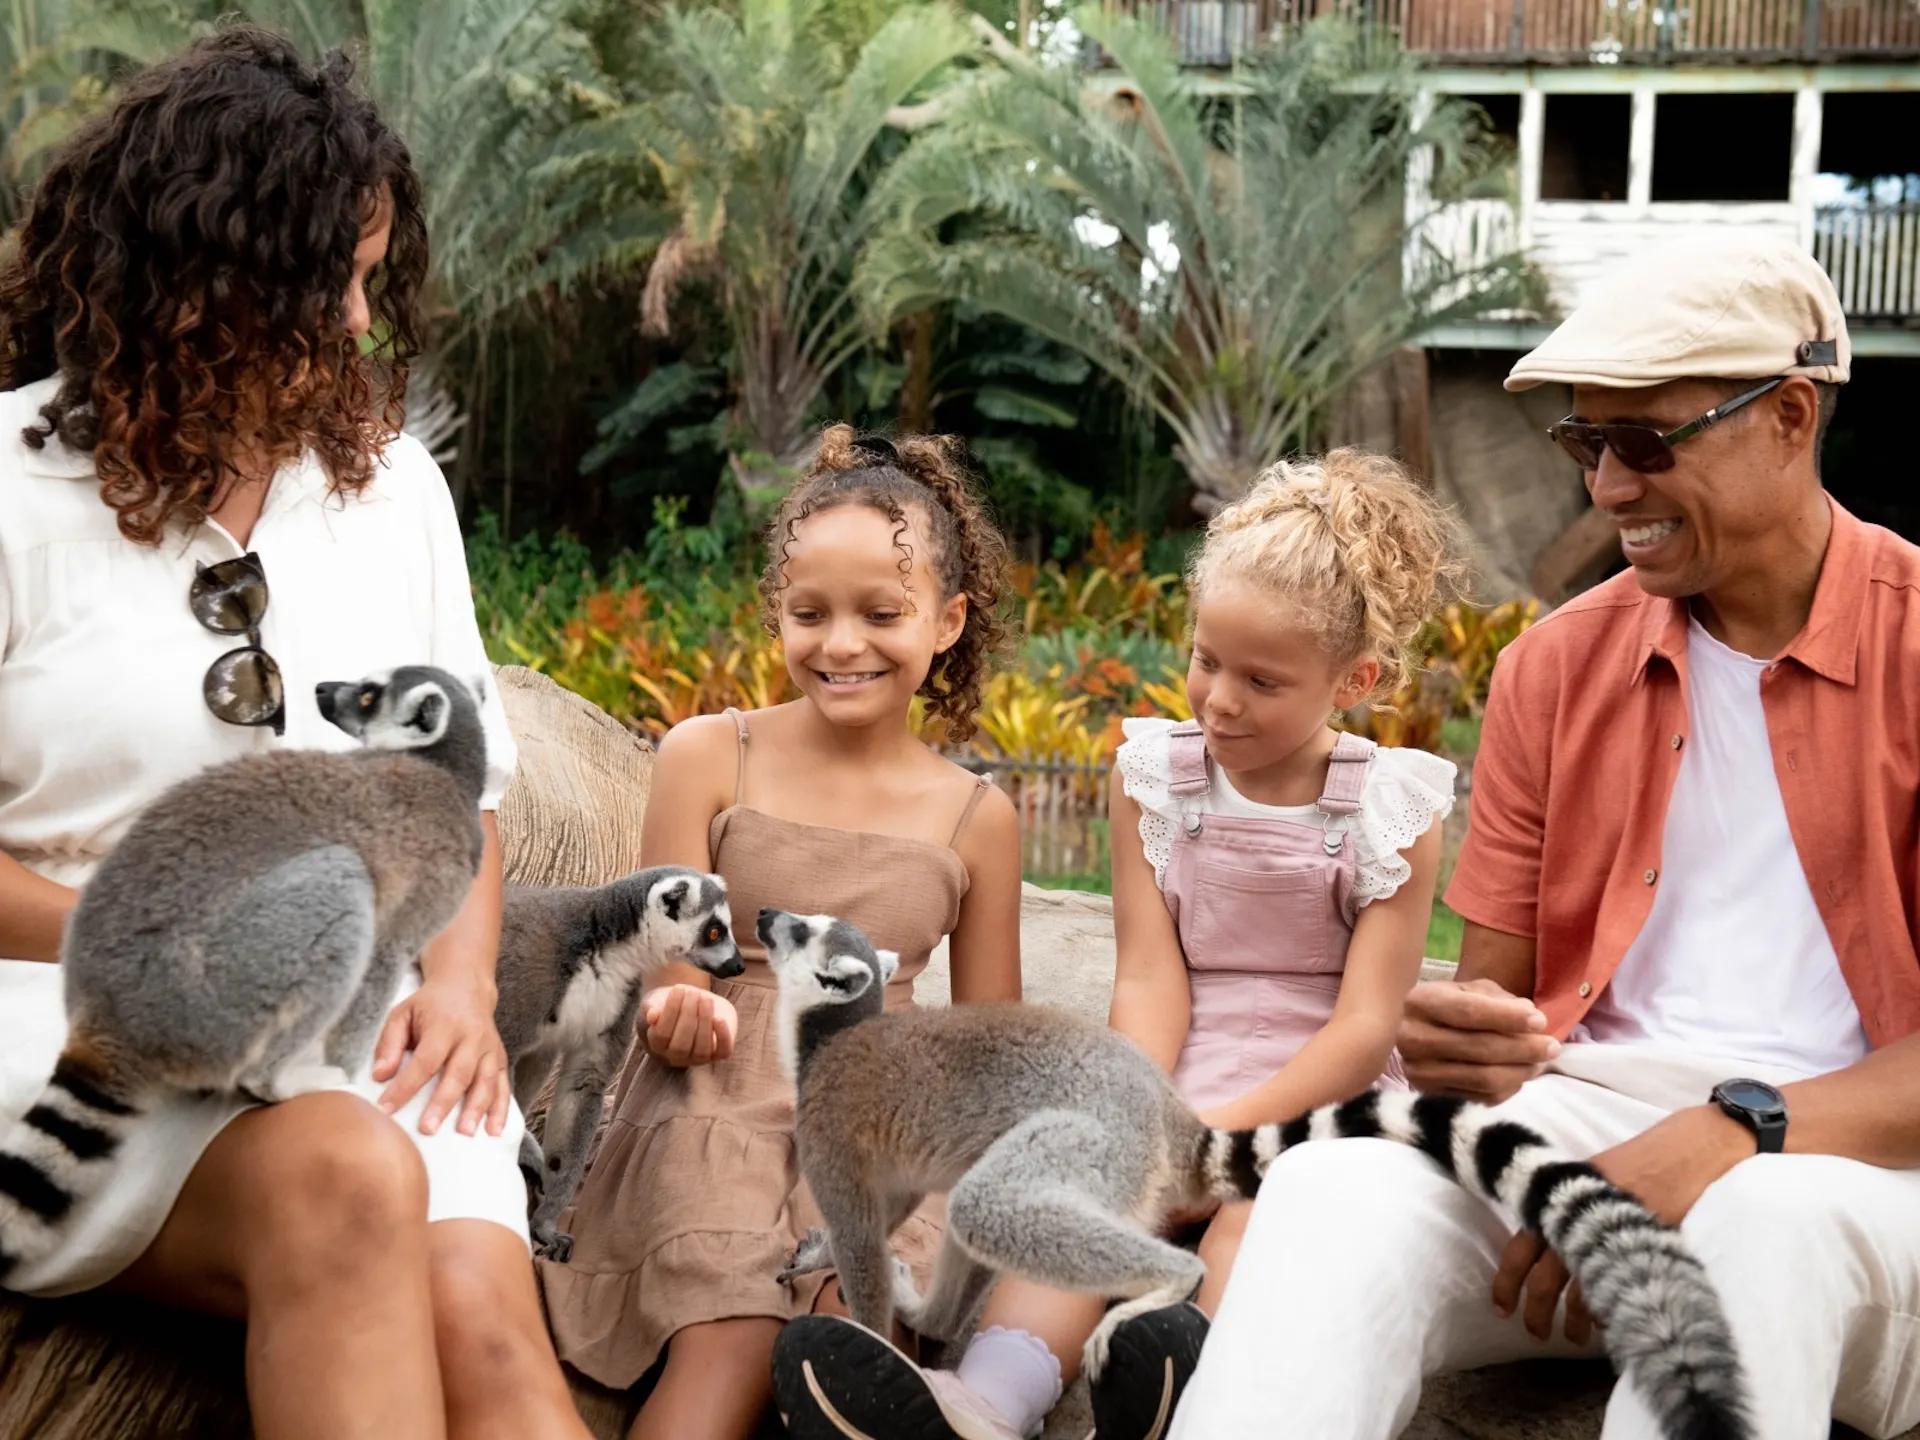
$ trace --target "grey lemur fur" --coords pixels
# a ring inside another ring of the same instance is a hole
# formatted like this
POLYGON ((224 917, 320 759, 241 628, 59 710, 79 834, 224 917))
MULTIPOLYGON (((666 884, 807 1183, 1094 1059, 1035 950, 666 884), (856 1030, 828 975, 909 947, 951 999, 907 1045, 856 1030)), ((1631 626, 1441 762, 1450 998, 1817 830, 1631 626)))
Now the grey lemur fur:
POLYGON ((52 1253, 76 1205, 97 1186, 129 1125, 166 1092, 242 1094, 268 1103, 339 1084, 366 1063, 408 966, 460 910, 478 870, 484 842, 479 806, 487 770, 477 691, 443 670, 414 665, 353 682, 326 682, 315 688, 321 714, 364 745, 358 751, 276 750, 218 764, 169 789, 141 812, 83 889, 65 931, 61 957, 69 1036, 48 1087, 0 1144, 0 1284, 15 1267, 52 1253))
POLYGON ((1715 1290, 1677 1233, 1588 1165, 1555 1152, 1538 1134, 1466 1101, 1404 1092, 1367 1094, 1281 1124, 1234 1132, 1206 1128, 1149 1058, 1121 1035, 1061 1010, 1014 1004, 882 1012, 883 991, 898 962, 844 921, 762 910, 757 928, 777 977, 784 1057, 795 1067, 798 1163, 827 1224, 801 1244, 787 1275, 834 1266, 852 1320, 885 1337, 895 1316, 931 1339, 957 1335, 1000 1272, 1060 1288, 1120 1297, 1086 1346, 1085 1367, 1097 1379, 1114 1329, 1131 1316, 1190 1297, 1205 1274, 1198 1256, 1156 1237, 1163 1220, 1181 1208, 1253 1197, 1273 1159, 1294 1144, 1356 1135, 1416 1146, 1512 1224, 1540 1232, 1578 1280, 1613 1357, 1676 1440, 1742 1440, 1750 1434, 1740 1363, 1715 1290), (948 1193, 946 1233, 926 1296, 888 1252, 888 1236, 927 1193, 948 1193))
POLYGON ((580 1182, 606 1093, 633 1036, 643 981, 665 964, 681 960, 722 978, 745 969, 732 933, 724 880, 683 866, 646 868, 599 888, 506 887, 497 975, 496 1024, 508 1054, 516 1099, 527 1110, 556 1066, 559 1070, 544 1128, 544 1147, 529 1134, 522 1143, 521 1163, 537 1196, 532 1206, 531 1229, 535 1245, 562 1263, 571 1255, 572 1239, 555 1228, 580 1182))

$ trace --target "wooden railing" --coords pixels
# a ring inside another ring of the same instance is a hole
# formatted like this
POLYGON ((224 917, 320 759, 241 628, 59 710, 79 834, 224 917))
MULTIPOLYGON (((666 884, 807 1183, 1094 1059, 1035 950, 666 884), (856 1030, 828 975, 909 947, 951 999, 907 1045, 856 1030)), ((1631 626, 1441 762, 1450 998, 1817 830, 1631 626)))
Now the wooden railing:
POLYGON ((1884 205, 1828 206, 1816 210, 1813 252, 1835 284, 1845 313, 1850 317, 1886 319, 1920 317, 1920 203, 1884 205))
MULTIPOLYGON (((1408 290, 1430 285, 1445 271, 1478 271, 1519 249, 1517 215, 1512 202, 1503 199, 1481 198, 1454 202, 1430 212, 1409 236, 1405 251, 1403 273, 1408 290)), ((1434 307, 1455 304, 1466 297, 1470 282, 1449 281, 1438 284, 1430 303, 1434 307)), ((1494 320, 1518 317, 1492 311, 1482 318, 1494 320)))
POLYGON ((1874 57, 1880 59, 1920 57, 1920 3, 1911 0, 1597 0, 1107 0, 1113 7, 1148 19, 1172 31, 1185 64, 1217 67, 1284 34, 1287 28, 1319 15, 1345 13, 1363 28, 1410 50, 1454 62, 1655 63, 1680 60, 1874 57))
POLYGON ((992 773, 996 783, 1011 800, 1021 823, 1023 876, 1037 882, 1077 881, 1079 888, 1101 888, 1109 862, 1106 801, 1110 767, 1058 760, 1024 760, 950 752, 948 757, 977 773, 992 773))
MULTIPOLYGON (((1534 208, 1529 251, 1562 309, 1577 304, 1597 272, 1650 244, 1705 224, 1742 224, 1790 238, 1800 225, 1792 208, 1785 205, 1728 206, 1715 216, 1700 213, 1715 208, 1681 204, 1651 206, 1643 210, 1546 204, 1534 208)), ((1869 326, 1920 321, 1920 202, 1833 204, 1816 208, 1812 215, 1812 254, 1832 279, 1846 317, 1869 326)), ((1409 290, 1432 282, 1447 269, 1479 266, 1518 247, 1519 217, 1508 201, 1488 198, 1446 204, 1424 217, 1407 239, 1403 273, 1409 290)), ((1439 300, 1456 298, 1443 282, 1439 300)), ((1527 318, 1515 315, 1487 315, 1486 319, 1527 318)))

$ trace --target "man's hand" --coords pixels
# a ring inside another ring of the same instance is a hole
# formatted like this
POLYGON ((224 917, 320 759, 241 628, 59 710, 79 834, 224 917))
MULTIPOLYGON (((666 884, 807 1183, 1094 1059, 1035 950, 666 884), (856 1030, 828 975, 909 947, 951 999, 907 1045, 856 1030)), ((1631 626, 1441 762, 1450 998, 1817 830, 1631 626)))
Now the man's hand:
POLYGON ((506 1072, 506 1053, 494 1023, 495 992, 491 981, 469 972, 447 972, 429 979, 390 1012, 376 1047, 372 1076, 377 1081, 391 1080, 378 1103, 390 1113, 401 1109, 430 1079, 439 1076, 433 1095, 420 1117, 420 1133, 434 1134, 446 1116, 464 1101, 458 1123, 459 1133, 472 1135, 484 1119, 489 1134, 501 1135, 508 1117, 511 1091, 506 1072), (413 1051, 402 1068, 402 1055, 413 1051))
POLYGON ((1757 1154, 1757 1140, 1748 1129, 1710 1103, 1678 1110, 1639 1135, 1594 1157, 1592 1162, 1608 1180, 1637 1198, 1668 1225, 1679 1226, 1706 1188, 1742 1161, 1757 1154))
POLYGON ((671 1066, 682 1068, 724 1060, 732 1054, 738 1023, 737 1012, 729 1001, 700 986, 679 984, 659 988, 645 996, 646 1039, 649 1052, 671 1066))
POLYGON ((1560 1051, 1559 1042, 1546 1033, 1546 1018, 1530 1000, 1511 994, 1490 980, 1438 981, 1419 984, 1409 994, 1397 1044, 1409 1083, 1422 1092, 1456 1094, 1491 1105, 1511 1097, 1528 1080, 1537 1076, 1560 1051))
MULTIPOLYGON (((1710 1104, 1679 1110, 1637 1136, 1592 1158, 1592 1163, 1609 1181, 1635 1197, 1667 1225, 1679 1226, 1706 1188, 1757 1150, 1753 1134, 1710 1104)), ((1556 1303, 1569 1278, 1563 1262, 1538 1235, 1523 1230, 1509 1242, 1493 1282, 1493 1302, 1498 1314, 1511 1314, 1524 1293, 1526 1329, 1538 1339, 1549 1340, 1556 1303)), ((1593 1323, 1576 1284, 1568 1291, 1565 1335, 1570 1342, 1583 1346, 1592 1335, 1593 1323)))

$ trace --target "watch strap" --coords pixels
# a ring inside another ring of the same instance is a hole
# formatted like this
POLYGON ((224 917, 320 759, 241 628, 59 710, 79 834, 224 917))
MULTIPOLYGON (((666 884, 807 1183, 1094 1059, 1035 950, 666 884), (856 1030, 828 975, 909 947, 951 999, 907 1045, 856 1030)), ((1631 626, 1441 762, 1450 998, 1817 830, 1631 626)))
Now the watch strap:
POLYGON ((1756 1139, 1756 1154, 1783 1153, 1788 1118, 1784 1106, 1784 1098, 1777 1114, 1758 1111, 1731 1098, 1721 1086, 1716 1086, 1711 1097, 1714 1104, 1725 1114, 1747 1128, 1756 1139))

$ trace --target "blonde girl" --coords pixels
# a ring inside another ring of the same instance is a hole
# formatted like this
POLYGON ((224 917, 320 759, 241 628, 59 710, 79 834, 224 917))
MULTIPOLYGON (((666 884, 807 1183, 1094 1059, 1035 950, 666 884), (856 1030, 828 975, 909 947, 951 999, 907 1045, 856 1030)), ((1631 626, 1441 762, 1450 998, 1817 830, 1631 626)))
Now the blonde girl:
MULTIPOLYGON (((774 517, 762 589, 766 625, 780 640, 798 699, 774 708, 693 719, 673 729, 658 749, 642 841, 644 864, 684 863, 724 875, 748 972, 732 982, 687 971, 647 996, 645 1036, 617 1090, 616 1112, 575 1209, 571 1262, 541 1269, 561 1357, 598 1383, 624 1391, 665 1358, 630 1433, 637 1440, 740 1440, 755 1433, 767 1404, 772 1346, 784 1320, 836 1300, 826 1276, 784 1285, 776 1278, 817 1213, 798 1182, 791 1136, 792 1083, 778 1065, 773 978, 751 934, 761 906, 844 916, 903 958, 887 1004, 912 1004, 912 982, 943 935, 949 937, 954 1001, 1018 999, 1020 862, 1016 814, 1003 794, 918 741, 907 722, 916 695, 954 740, 967 738, 1003 628, 995 609, 1005 587, 1005 546, 965 481, 955 443, 941 437, 864 440, 842 425, 827 431, 817 459, 774 517)), ((941 1208, 934 1202, 902 1226, 895 1244, 925 1274, 938 1245, 941 1208)))
MULTIPOLYGON (((1387 748, 1331 728, 1332 715, 1392 695, 1409 675, 1415 634, 1459 585, 1452 524, 1430 495, 1389 458, 1340 450, 1271 467, 1242 501, 1215 515, 1187 576, 1195 615, 1187 694, 1194 720, 1129 719, 1109 795, 1118 970, 1109 1021, 1168 1069, 1181 1092, 1212 1125, 1248 1128, 1400 1080, 1392 1049, 1405 997, 1418 978, 1439 862, 1440 823, 1452 807, 1454 766, 1424 751, 1387 748)), ((782 1344, 808 1343, 814 1381, 807 1394, 780 1397, 794 1440, 856 1433, 861 1424, 894 1440, 1004 1440, 1037 1434, 1106 1302, 1008 1279, 992 1295, 978 1335, 952 1374, 921 1371, 904 1358, 836 1367, 834 1327, 814 1321, 782 1344)), ((1164 1433, 1229 1273, 1250 1204, 1183 1219, 1209 1269, 1195 1302, 1143 1315, 1121 1328, 1093 1396, 1098 1440, 1153 1440, 1164 1433)))

